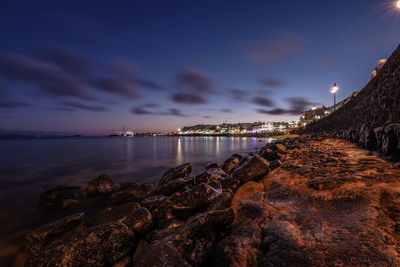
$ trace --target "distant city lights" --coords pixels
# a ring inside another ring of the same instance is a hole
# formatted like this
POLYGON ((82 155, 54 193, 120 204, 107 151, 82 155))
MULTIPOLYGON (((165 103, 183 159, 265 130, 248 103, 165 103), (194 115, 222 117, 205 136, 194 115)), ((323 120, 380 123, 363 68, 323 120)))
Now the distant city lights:
POLYGON ((397 2, 397 8, 399 8, 400 10, 400 0, 397 2))

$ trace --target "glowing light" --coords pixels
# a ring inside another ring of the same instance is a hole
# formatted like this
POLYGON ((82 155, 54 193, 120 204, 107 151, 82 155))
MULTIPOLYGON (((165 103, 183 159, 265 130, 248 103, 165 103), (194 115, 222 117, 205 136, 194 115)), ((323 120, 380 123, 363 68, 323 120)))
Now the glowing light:
POLYGON ((335 83, 331 89, 331 93, 335 94, 338 90, 339 88, 336 83, 335 83))
POLYGON ((400 10, 400 0, 397 2, 397 8, 399 8, 400 10))
POLYGON ((312 108, 312 110, 316 110, 316 105, 313 105, 312 108))

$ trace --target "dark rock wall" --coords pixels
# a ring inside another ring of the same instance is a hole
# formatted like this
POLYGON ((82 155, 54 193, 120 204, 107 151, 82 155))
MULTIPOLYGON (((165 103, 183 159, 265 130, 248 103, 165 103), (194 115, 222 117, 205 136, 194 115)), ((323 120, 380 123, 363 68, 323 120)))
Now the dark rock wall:
MULTIPOLYGON (((385 142, 385 139, 399 139, 397 128, 400 121, 400 45, 390 57, 387 62, 377 76, 373 79, 362 89, 358 95, 343 107, 327 117, 307 126, 306 132, 319 133, 326 132, 334 134, 338 137, 347 139, 356 142, 369 149, 382 151, 382 146, 385 142), (388 134, 393 136, 384 136, 388 134)), ((394 147, 397 147, 398 143, 392 141, 394 147)), ((398 150, 390 154, 398 154, 398 150)))

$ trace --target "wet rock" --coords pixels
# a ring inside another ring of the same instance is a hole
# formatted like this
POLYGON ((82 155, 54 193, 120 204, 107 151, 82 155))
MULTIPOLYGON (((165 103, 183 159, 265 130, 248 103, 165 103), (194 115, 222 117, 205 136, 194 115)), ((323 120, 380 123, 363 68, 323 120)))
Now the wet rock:
POLYGON ((135 202, 130 202, 119 206, 112 206, 104 209, 99 212, 96 217, 94 221, 95 224, 101 224, 113 222, 123 222, 128 218, 132 216, 137 209, 141 208, 140 204, 139 204, 135 202))
POLYGON ((126 184, 122 186, 120 190, 116 192, 111 195, 110 199, 113 205, 120 205, 129 202, 138 202, 144 199, 148 193, 156 188, 158 186, 155 184, 144 184, 140 185, 134 184, 126 184))
POLYGON ((282 162, 279 160, 274 160, 270 162, 270 166, 271 170, 278 168, 282 166, 282 162))
POLYGON ((80 203, 78 196, 78 192, 80 189, 80 187, 70 186, 62 185, 64 186, 58 186, 50 190, 44 192, 40 195, 39 206, 49 208, 66 208, 74 206, 80 203))
POLYGON ((220 181, 221 186, 223 191, 226 192, 230 192, 234 193, 239 188, 240 184, 240 179, 234 178, 227 178, 225 179, 220 181))
POLYGON ((222 193, 222 187, 220 183, 215 180, 208 182, 207 185, 213 188, 213 189, 219 193, 222 193))
POLYGON ((127 226, 121 223, 110 223, 91 227, 81 231, 76 232, 63 238, 55 240, 44 245, 39 252, 33 255, 28 261, 26 266, 105 266, 114 264, 125 257, 133 247, 134 243, 134 234, 127 226))
POLYGON ((246 163, 238 169, 234 171, 232 175, 234 178, 238 178, 242 184, 252 180, 254 180, 261 177, 266 175, 269 171, 270 167, 270 163, 268 161, 261 157, 257 155, 255 155, 246 163))
POLYGON ((172 168, 165 172, 163 176, 160 181, 160 184, 163 184, 178 178, 183 178, 188 177, 192 170, 191 164, 189 163, 185 163, 187 164, 183 164, 174 168, 172 168))
POLYGON ((43 226, 36 230, 28 234, 26 238, 26 248, 34 255, 38 253, 43 246, 52 241, 63 236, 68 233, 84 227, 85 223, 85 218, 84 213, 78 213, 56 221, 43 226))
POLYGON ((160 205, 167 197, 163 195, 157 195, 155 196, 146 198, 142 201, 140 203, 142 206, 146 208, 150 211, 152 211, 160 205))
POLYGON ((177 216, 181 218, 186 218, 190 216, 195 212, 203 209, 207 207, 220 193, 213 188, 208 185, 204 184, 200 184, 191 190, 184 192, 173 199, 171 209, 173 213, 177 216))
POLYGON ((86 187, 86 192, 90 195, 100 195, 109 194, 119 189, 120 187, 121 186, 107 175, 103 174, 104 175, 100 175, 97 179, 90 181, 87 188, 86 187))
POLYGON ((163 233, 163 237, 156 240, 144 247, 140 254, 135 254, 134 260, 135 266, 185 266, 200 265, 209 255, 217 238, 219 233, 223 232, 233 222, 233 213, 231 209, 227 209, 220 211, 214 211, 203 213, 191 218, 180 227, 169 229, 163 233))
POLYGON ((215 198, 210 204, 207 209, 208 210, 221 210, 229 208, 231 205, 232 200, 233 196, 232 193, 224 192, 215 198))
POLYGON ((240 160, 242 157, 242 155, 240 159, 236 154, 234 156, 233 154, 230 158, 226 159, 221 168, 222 168, 223 171, 228 174, 231 174, 234 169, 239 165, 240 160))
POLYGON ((142 207, 134 211, 131 216, 128 216, 125 220, 121 221, 128 226, 128 228, 135 232, 143 235, 150 231, 153 225, 153 219, 152 215, 146 208, 142 207))
POLYGON ((207 170, 215 168, 219 168, 219 164, 214 162, 210 163, 209 163, 205 166, 205 170, 207 170))
POLYGON ((169 196, 179 190, 184 188, 187 183, 188 185, 188 180, 187 180, 183 178, 180 178, 176 179, 164 184, 161 184, 160 186, 153 194, 169 196))
MULTIPOLYGON (((218 173, 217 169, 210 169, 198 175, 194 178, 194 184, 197 185, 201 184, 202 183, 207 183, 211 181, 219 181, 223 179, 223 177, 218 173)), ((221 172, 223 172, 222 169, 221 172)))

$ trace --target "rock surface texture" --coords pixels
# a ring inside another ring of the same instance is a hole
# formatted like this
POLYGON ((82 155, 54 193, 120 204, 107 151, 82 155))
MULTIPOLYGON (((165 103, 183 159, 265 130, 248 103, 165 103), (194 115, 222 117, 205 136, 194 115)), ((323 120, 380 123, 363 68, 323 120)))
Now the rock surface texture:
POLYGON ((391 159, 396 161, 400 160, 400 45, 391 56, 376 77, 371 80, 359 93, 358 95, 341 108, 327 117, 311 124, 307 126, 306 132, 320 133, 325 132, 333 134, 337 137, 349 140, 358 143, 363 147, 370 150, 381 152, 391 159))
MULTIPOLYGON (((221 165, 207 166, 203 172, 196 176, 190 176, 191 165, 186 164, 169 170, 158 185, 119 185, 113 181, 113 192, 87 197, 97 199, 103 197, 102 206, 83 213, 76 213, 42 227, 28 234, 26 246, 30 254, 26 266, 400 266, 400 166, 368 152, 345 140, 306 136, 264 146, 258 154, 234 155, 221 165), (233 168, 225 168, 234 164, 233 168)), ((105 188, 97 179, 96 188, 105 188)), ((110 184, 109 179, 103 179, 106 185, 110 184)))

